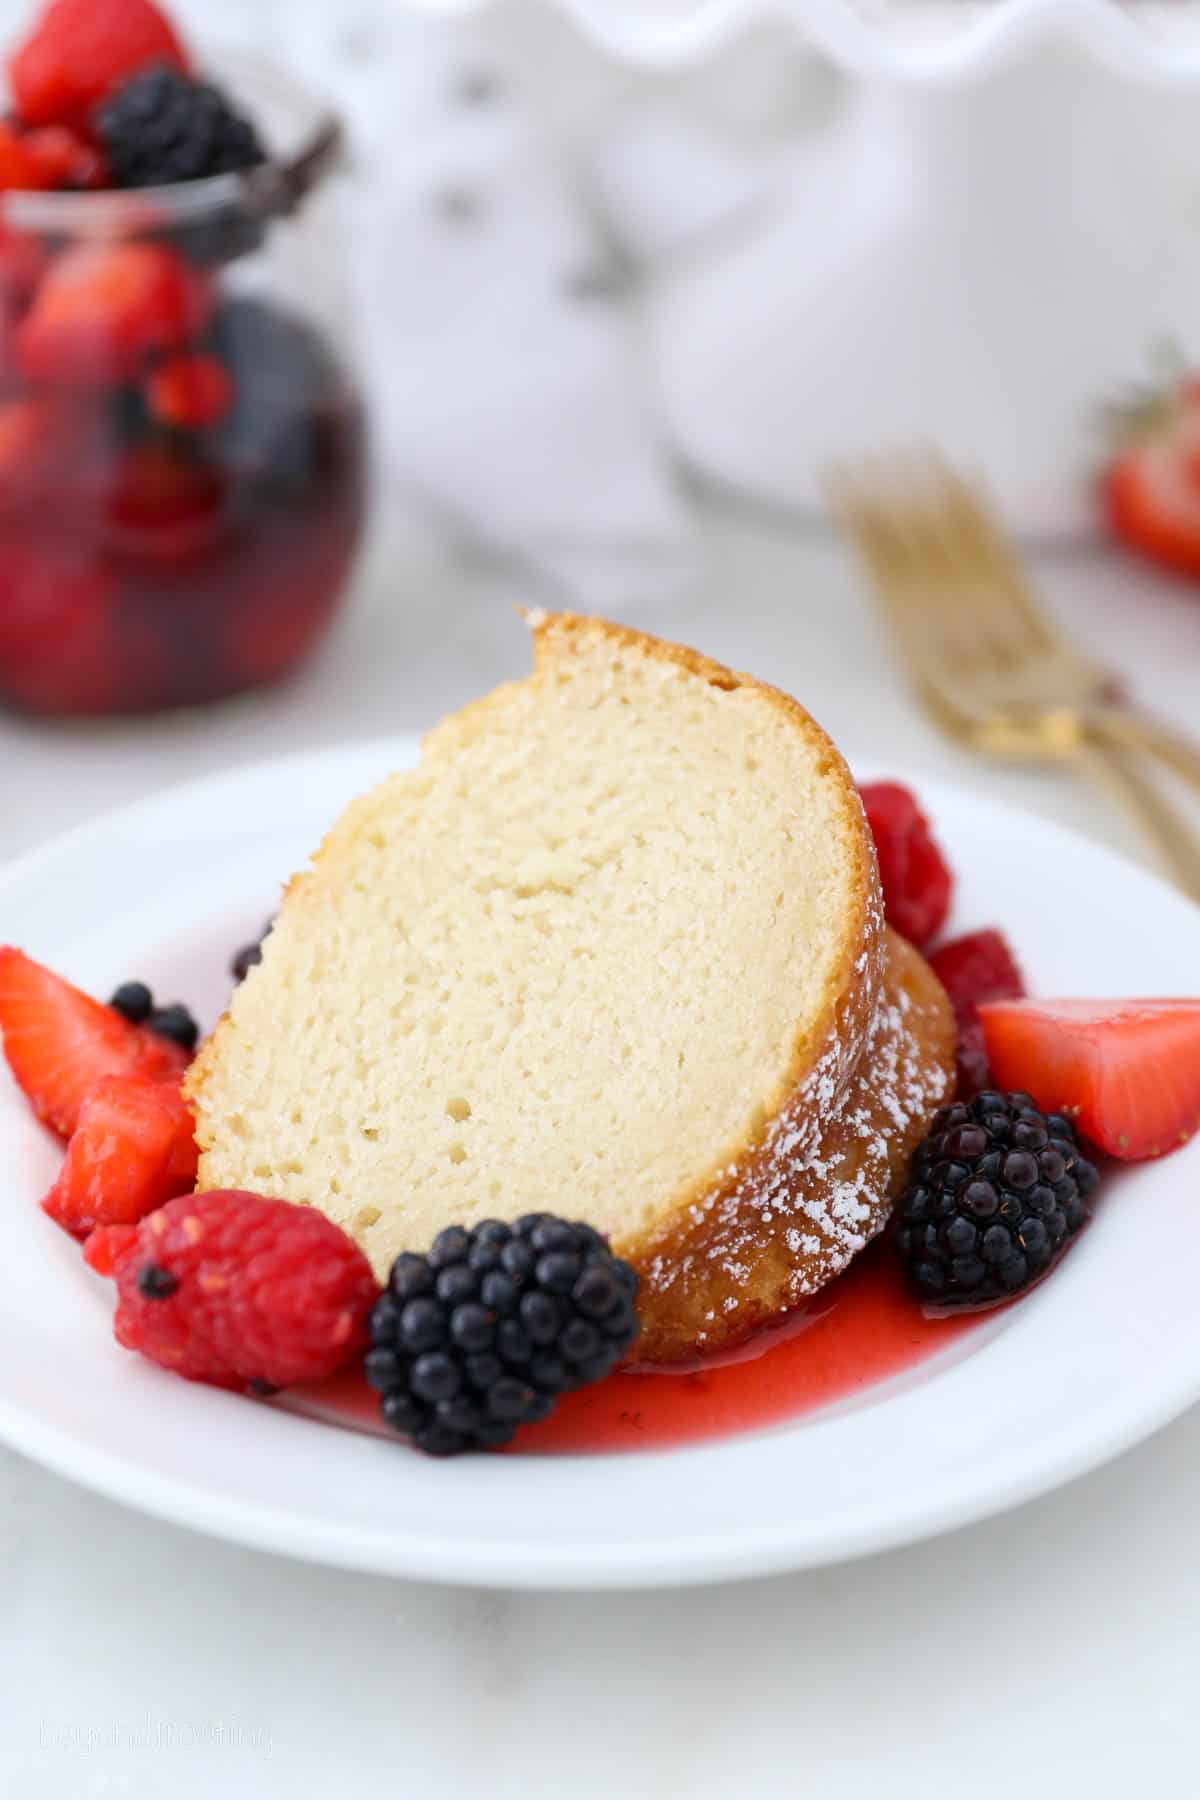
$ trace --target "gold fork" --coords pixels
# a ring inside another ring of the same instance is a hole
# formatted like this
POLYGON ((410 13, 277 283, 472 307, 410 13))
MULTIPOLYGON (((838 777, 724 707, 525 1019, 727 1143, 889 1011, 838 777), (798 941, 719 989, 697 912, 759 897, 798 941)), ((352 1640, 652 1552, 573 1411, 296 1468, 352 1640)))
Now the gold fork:
POLYGON ((976 492, 933 454, 880 459, 831 473, 829 487, 836 509, 867 566, 921 701, 940 728, 984 753, 1037 760, 1067 760, 1105 785, 1141 823, 1180 888, 1200 902, 1200 840, 1139 766, 1137 752, 1150 752, 1200 790, 1200 750, 1167 726, 1114 702, 1112 678, 1077 653, 1048 619, 1034 596, 1017 559, 976 492))

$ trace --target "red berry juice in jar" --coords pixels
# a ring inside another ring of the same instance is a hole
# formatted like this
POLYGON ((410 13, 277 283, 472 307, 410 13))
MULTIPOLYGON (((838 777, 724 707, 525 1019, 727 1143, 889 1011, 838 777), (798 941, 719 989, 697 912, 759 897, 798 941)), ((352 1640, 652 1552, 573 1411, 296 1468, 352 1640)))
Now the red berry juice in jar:
MULTIPOLYGON (((336 126, 288 86, 245 82, 236 96, 280 161, 160 187, 0 193, 0 704, 46 716, 130 714, 208 703, 282 679, 302 663, 326 632, 346 591, 364 523, 365 437, 362 404, 341 355, 345 329, 332 288, 338 259, 323 195, 312 190, 336 143, 336 126)), ((103 142, 88 164, 64 127, 15 136, 20 155, 102 176, 103 142)))

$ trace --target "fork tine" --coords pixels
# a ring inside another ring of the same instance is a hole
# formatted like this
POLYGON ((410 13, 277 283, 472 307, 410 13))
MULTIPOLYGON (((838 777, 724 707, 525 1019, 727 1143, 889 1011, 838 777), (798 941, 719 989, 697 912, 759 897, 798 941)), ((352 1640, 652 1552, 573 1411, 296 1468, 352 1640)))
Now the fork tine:
POLYGON ((977 602, 984 610, 984 621, 1012 650, 1043 651, 1063 648, 1049 619, 1035 597, 1014 552, 977 490, 954 472, 940 457, 934 455, 931 463, 944 528, 953 545, 965 575, 969 569, 977 602))
POLYGON ((906 504, 927 573, 925 605, 937 615, 946 655, 963 671, 983 662, 995 665, 1009 659, 1017 633, 1012 622, 1001 613, 992 572, 981 560, 968 524, 971 514, 959 491, 948 484, 948 472, 931 451, 907 463, 908 498, 906 504))
POLYGON ((912 457, 875 458, 852 479, 842 474, 834 497, 875 582, 874 584, 918 678, 925 682, 953 664, 964 665, 979 651, 963 599, 969 575, 944 524, 925 468, 912 457))
POLYGON ((887 476, 864 465, 853 472, 841 466, 830 473, 828 488, 833 506, 865 564, 900 651, 915 678, 922 678, 933 647, 929 614, 919 598, 918 585, 922 580, 919 543, 916 548, 902 512, 883 492, 887 476))
POLYGON ((886 579, 894 612, 901 599, 896 591, 900 561, 905 567, 910 630, 913 610, 921 609, 924 655, 936 657, 943 680, 951 665, 964 672, 978 666, 1001 667, 1062 646, 1029 591, 1015 557, 994 526, 977 494, 952 471, 934 450, 879 459, 863 467, 854 496, 859 512, 873 516, 876 541, 885 529, 892 554, 885 560, 876 553, 872 570, 878 586, 886 579))
POLYGON ((973 507, 935 452, 929 451, 897 458, 890 475, 894 508, 909 536, 911 556, 922 572, 921 602, 939 631, 943 658, 964 671, 983 661, 994 665, 1009 658, 1018 633, 994 590, 993 571, 980 559, 972 531, 973 507))

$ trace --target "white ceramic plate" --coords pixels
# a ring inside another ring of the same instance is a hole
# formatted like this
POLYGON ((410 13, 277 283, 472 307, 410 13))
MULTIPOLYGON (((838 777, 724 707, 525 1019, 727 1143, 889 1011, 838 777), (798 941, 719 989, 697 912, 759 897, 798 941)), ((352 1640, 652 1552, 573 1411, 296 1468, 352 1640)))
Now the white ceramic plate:
MULTIPOLYGON (((67 1476, 157 1515, 257 1547, 380 1572, 496 1586, 592 1587, 697 1582, 825 1563, 923 1537, 1009 1507, 1088 1470, 1145 1437, 1200 1397, 1200 1144, 1113 1180, 1102 1214, 1050 1282, 919 1370, 809 1419, 695 1448, 642 1455, 425 1460, 405 1448, 179 1381, 118 1348, 110 1335, 111 1288, 85 1270, 76 1248, 35 1205, 53 1177, 58 1153, 0 1070, 0 1165, 5 1192, 5 1273, 0 1331, 0 1437, 67 1476)), ((259 929, 284 876, 302 863, 344 801, 386 771, 412 762, 415 743, 403 740, 293 758, 186 787, 100 820, 13 866, 0 881, 0 938, 18 943, 98 994, 135 973, 214 1020, 227 998, 229 952, 259 929)), ((1084 840, 955 788, 922 781, 919 787, 961 876, 956 924, 1004 923, 1037 989, 1077 995, 1183 993, 1200 990, 1200 912, 1150 876, 1084 840)))

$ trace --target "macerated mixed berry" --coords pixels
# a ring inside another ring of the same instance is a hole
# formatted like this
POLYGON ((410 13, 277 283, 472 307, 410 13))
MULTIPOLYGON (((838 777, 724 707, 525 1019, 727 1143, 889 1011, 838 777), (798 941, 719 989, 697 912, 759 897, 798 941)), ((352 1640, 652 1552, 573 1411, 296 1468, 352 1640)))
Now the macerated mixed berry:
POLYGON ((190 1191, 195 1185, 198 1162, 194 1118, 182 1096, 178 1080, 151 1079, 132 1073, 104 1076, 84 1098, 59 1176, 42 1203, 46 1213, 67 1231, 83 1239, 96 1225, 132 1225, 167 1200, 190 1191))
POLYGON ((87 1240, 84 1254, 91 1267, 117 1281, 118 1301, 113 1330, 120 1343, 186 1378, 239 1389, 277 1388, 322 1379, 361 1354, 367 1340, 367 1318, 380 1290, 362 1250, 335 1224, 313 1208, 243 1191, 222 1190, 182 1195, 151 1212, 138 1224, 101 1225, 87 1240))
POLYGON ((190 1059, 180 1044, 130 1022, 111 1006, 105 1006, 12 946, 0 946, 0 1040, 12 1073, 41 1120, 67 1139, 75 1132, 84 1100, 105 1076, 135 1074, 150 1080, 181 1076, 190 1059))
POLYGON ((96 133, 108 159, 114 185, 127 188, 163 185, 240 171, 264 162, 265 153, 252 122, 235 110, 223 92, 211 82, 193 79, 169 63, 161 62, 140 69, 119 87, 96 114, 96 133))
POLYGON ((199 1035, 198 1024, 186 1006, 180 1003, 173 1003, 165 1007, 154 1009, 146 1022, 149 1029, 159 1036, 176 1043, 186 1050, 195 1050, 199 1035))
POLYGON ((889 924, 920 949, 931 942, 946 921, 953 888, 953 875, 912 790, 893 781, 863 784, 859 790, 875 842, 886 915, 889 924))
POLYGON ((367 1380, 380 1393, 383 1419, 428 1454, 443 1456, 507 1444, 520 1426, 548 1417, 559 1396, 609 1375, 639 1332, 635 1303, 639 1277, 591 1226, 533 1213, 510 1224, 494 1221, 442 1230, 426 1255, 402 1253, 392 1267, 388 1288, 371 1313, 371 1348, 364 1363, 367 1380))
POLYGON ((236 983, 243 981, 253 967, 261 963, 263 955, 263 944, 276 920, 273 916, 265 922, 259 938, 242 946, 235 954, 229 966, 236 983))
POLYGON ((928 953, 930 965, 945 988, 954 1008, 957 1031, 957 1097, 965 1100, 993 1083, 979 1007, 986 1002, 1021 997, 1025 992, 1024 978, 1006 938, 998 929, 988 928, 954 938, 928 953))
POLYGON ((194 1051, 199 1038, 199 1026, 190 1011, 184 1004, 177 1002, 161 1007, 156 1007, 152 991, 147 984, 139 981, 121 983, 110 999, 108 1005, 134 1025, 144 1025, 156 1035, 176 1044, 185 1051, 194 1051))
POLYGON ((314 156, 271 173, 270 110, 246 112, 194 62, 168 13, 153 0, 46 0, 7 59, 11 103, 0 122, 0 198, 28 192, 82 195, 84 203, 26 220, 9 206, 0 229, 0 313, 4 327, 4 391, 0 399, 0 492, 5 498, 5 543, 0 565, 0 705, 39 715, 104 716, 192 707, 283 679, 313 650, 335 613, 362 529, 366 446, 359 397, 326 333, 294 315, 310 310, 302 270, 225 272, 258 252, 284 216, 291 222, 330 160, 331 136, 314 139, 314 156), (178 197, 168 205, 133 203, 133 194, 164 186, 178 197))
POLYGON ((152 62, 187 69, 189 60, 182 40, 165 13, 150 0, 51 0, 8 60, 9 81, 19 116, 28 125, 62 125, 87 133, 91 128, 96 107, 133 73, 152 62))
POLYGON ((149 986, 141 981, 134 980, 121 983, 111 996, 108 1004, 131 1023, 137 1025, 145 1023, 154 1008, 153 994, 149 986))
POLYGON ((1040 1113, 1027 1093, 984 1090, 968 1103, 958 1102, 940 1110, 914 1160, 910 1185, 899 1203, 897 1244, 915 1292, 927 1305, 950 1308, 978 1307, 1016 1296, 1046 1273, 1091 1216, 1088 1201, 1098 1181, 1097 1171, 1080 1149, 1072 1124, 1064 1115, 1040 1113))
POLYGON ((1168 1155, 1200 1131, 1200 999, 1151 997, 1142 999, 1001 1001, 981 1007, 982 1028, 999 1081, 1017 1074, 1043 1105, 1069 1113, 1088 1140, 1123 1161, 1168 1155))

